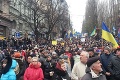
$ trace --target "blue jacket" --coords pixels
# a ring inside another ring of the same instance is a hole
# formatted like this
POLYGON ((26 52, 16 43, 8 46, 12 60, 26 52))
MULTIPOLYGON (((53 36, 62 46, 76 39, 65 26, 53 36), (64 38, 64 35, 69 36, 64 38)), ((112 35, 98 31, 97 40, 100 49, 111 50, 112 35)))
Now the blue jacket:
POLYGON ((12 59, 12 64, 9 70, 6 74, 2 74, 1 79, 0 80, 16 80, 16 75, 14 71, 15 67, 17 66, 17 62, 16 61, 12 59))
POLYGON ((103 71, 105 72, 109 72, 108 68, 108 64, 109 64, 112 57, 113 57, 112 53, 108 54, 103 53, 100 57, 100 60, 102 64, 103 71))

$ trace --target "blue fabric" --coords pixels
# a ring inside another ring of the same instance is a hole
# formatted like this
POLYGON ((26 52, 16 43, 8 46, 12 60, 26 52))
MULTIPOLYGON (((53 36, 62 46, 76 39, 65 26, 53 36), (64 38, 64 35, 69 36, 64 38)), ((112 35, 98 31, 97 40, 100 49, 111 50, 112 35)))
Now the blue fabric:
POLYGON ((110 33, 110 31, 107 26, 106 26, 104 22, 102 24, 102 30, 104 30, 110 33))
POLYGON ((113 57, 112 53, 108 54, 110 55, 104 53, 100 56, 100 60, 102 64, 103 71, 105 72, 109 72, 108 68, 108 64, 109 64, 112 57, 113 57))
POLYGON ((17 62, 14 60, 12 60, 12 65, 10 69, 6 74, 2 74, 1 79, 0 80, 16 80, 16 75, 14 71, 15 67, 17 66, 17 62))

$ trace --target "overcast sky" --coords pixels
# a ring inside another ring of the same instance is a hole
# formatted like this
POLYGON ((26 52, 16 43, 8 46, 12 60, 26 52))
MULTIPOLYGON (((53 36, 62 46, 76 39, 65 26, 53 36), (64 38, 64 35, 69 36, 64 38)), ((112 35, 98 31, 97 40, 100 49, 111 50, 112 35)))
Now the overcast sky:
POLYGON ((88 0, 66 0, 68 4, 70 12, 71 18, 72 24, 73 22, 73 27, 76 31, 81 32, 82 24, 82 23, 85 13, 86 1, 88 0))

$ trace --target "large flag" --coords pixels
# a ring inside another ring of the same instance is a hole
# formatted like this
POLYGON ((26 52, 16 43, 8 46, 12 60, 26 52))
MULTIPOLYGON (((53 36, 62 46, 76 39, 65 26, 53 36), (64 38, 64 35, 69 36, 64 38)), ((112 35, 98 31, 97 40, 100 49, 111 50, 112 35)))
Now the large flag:
POLYGON ((91 36, 95 35, 96 31, 96 26, 90 35, 91 36))
POLYGON ((112 43, 114 48, 117 48, 118 46, 118 44, 113 36, 110 32, 110 31, 107 26, 106 26, 104 22, 102 24, 102 38, 106 40, 107 41, 111 42, 112 43))

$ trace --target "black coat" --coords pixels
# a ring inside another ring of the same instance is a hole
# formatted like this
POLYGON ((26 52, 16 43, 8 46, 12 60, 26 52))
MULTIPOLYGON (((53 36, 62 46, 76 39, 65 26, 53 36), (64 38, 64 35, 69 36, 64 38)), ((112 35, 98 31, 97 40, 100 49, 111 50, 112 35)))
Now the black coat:
POLYGON ((116 80, 120 80, 120 58, 116 56, 112 57, 112 58, 109 64, 108 65, 108 69, 112 75, 116 80))
POLYGON ((51 75, 50 77, 50 72, 53 71, 54 71, 55 65, 56 64, 52 61, 48 61, 46 60, 44 64, 44 70, 43 68, 44 76, 46 79, 51 79, 52 77, 51 75))
POLYGON ((56 68, 54 72, 54 74, 52 80, 61 80, 66 79, 67 80, 71 80, 67 72, 67 71, 60 70, 56 68))
POLYGON ((108 67, 108 63, 109 65, 111 58, 114 56, 111 54, 107 54, 103 53, 100 57, 100 60, 102 64, 102 68, 104 72, 104 73, 109 72, 108 67))
POLYGON ((2 74, 2 63, 0 61, 0 78, 2 74))

